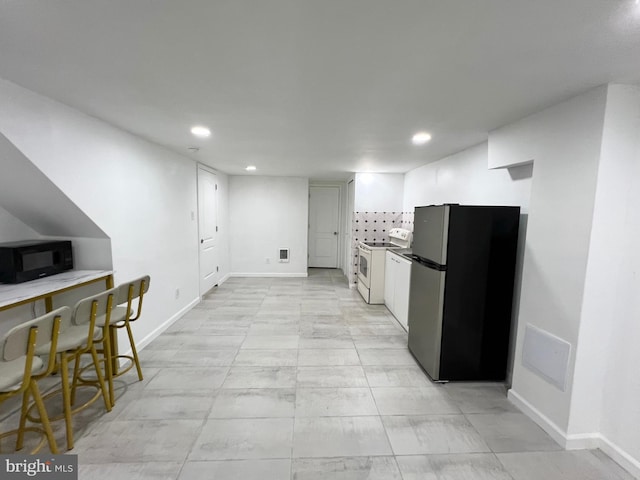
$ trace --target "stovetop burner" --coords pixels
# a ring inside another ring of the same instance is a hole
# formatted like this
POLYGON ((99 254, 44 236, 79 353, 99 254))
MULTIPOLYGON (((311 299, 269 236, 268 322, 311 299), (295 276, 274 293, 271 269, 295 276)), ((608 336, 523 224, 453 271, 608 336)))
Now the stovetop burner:
POLYGON ((386 242, 363 242, 365 246, 379 248, 400 247, 399 246, 392 243, 386 242))

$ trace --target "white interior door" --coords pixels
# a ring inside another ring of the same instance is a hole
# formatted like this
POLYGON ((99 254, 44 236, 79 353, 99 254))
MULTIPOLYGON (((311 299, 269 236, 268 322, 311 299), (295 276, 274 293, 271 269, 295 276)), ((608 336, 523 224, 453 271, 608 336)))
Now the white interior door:
POLYGON ((198 204, 199 226, 200 258, 200 294, 202 295, 208 291, 218 283, 218 270, 216 250, 217 224, 217 178, 215 174, 202 166, 198 166, 198 204))
POLYGON ((323 186, 310 186, 309 214, 309 267, 332 268, 337 268, 338 264, 339 218, 340 191, 339 187, 323 186))

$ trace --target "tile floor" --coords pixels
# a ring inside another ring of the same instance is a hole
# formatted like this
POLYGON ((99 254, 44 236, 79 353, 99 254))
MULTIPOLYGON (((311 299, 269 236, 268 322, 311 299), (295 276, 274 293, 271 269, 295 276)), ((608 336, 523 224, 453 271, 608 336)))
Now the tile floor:
MULTIPOLYGON (((211 292, 208 297, 140 353, 146 380, 138 383, 133 371, 117 381, 118 401, 112 413, 101 412, 99 403, 76 418, 76 452, 79 456, 80 479, 177 480, 272 479, 403 480, 599 480, 632 478, 600 451, 563 451, 547 434, 510 404, 500 384, 432 384, 406 350, 406 334, 384 307, 366 305, 355 290, 349 289, 340 271, 311 269, 308 278, 261 279, 233 278, 211 292)), ((57 422, 56 435, 63 446, 63 422, 57 422)))

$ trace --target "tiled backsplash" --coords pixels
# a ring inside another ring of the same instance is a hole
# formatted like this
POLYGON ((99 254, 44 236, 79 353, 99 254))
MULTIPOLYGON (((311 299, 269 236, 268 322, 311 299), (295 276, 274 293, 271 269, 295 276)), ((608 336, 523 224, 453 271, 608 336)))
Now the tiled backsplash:
POLYGON ((349 277, 352 283, 357 283, 358 249, 358 243, 362 241, 369 242, 389 242, 389 230, 392 228, 404 228, 413 232, 413 212, 354 212, 352 227, 352 242, 351 249, 352 261, 350 265, 351 269, 349 277))
POLYGON ((413 232, 414 216, 414 211, 410 211, 412 212, 403 212, 402 215, 402 228, 404 228, 413 232))

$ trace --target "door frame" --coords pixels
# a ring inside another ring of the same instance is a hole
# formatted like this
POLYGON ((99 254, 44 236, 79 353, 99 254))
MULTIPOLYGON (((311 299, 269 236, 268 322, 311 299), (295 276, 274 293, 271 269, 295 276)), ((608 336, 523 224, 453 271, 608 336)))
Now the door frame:
MULTIPOLYGON (((344 221, 346 206, 346 182, 324 182, 318 181, 309 183, 309 199, 311 187, 331 187, 338 188, 338 241, 337 264, 337 268, 342 270, 344 273, 346 266, 344 262, 345 240, 344 236, 346 233, 344 226, 344 221)), ((307 241, 307 256, 309 259, 309 235, 307 241)), ((310 202, 309 204, 309 212, 310 210, 310 202)))
MULTIPOLYGON (((200 245, 201 234, 200 213, 201 208, 200 199, 200 181, 199 176, 201 170, 207 171, 216 177, 216 187, 217 187, 219 172, 208 166, 199 162, 196 162, 196 201, 197 207, 196 211, 197 227, 197 235, 196 242, 198 246, 198 286, 199 296, 202 297, 206 292, 201 291, 202 287, 201 283, 202 277, 202 267, 201 260, 202 253, 200 245)), ((216 188, 215 198, 216 197, 215 205, 216 211, 216 229, 219 223, 219 206, 218 189, 216 188)), ((216 253, 216 257, 218 256, 220 251, 219 246, 219 239, 216 230, 216 240, 214 246, 216 253)), ((215 282, 214 286, 219 284, 220 276, 220 272, 217 270, 215 277, 215 282)), ((216 261, 219 265, 221 259, 217 258, 216 261)))
POLYGON ((353 222, 355 211, 355 176, 352 176, 346 183, 345 187, 344 216, 344 226, 345 230, 344 237, 344 252, 343 257, 344 263, 343 272, 347 278, 347 282, 350 288, 355 288, 357 285, 357 272, 354 268, 353 254, 358 250, 353 248, 353 222), (356 282, 353 281, 354 273, 356 276, 356 282))

